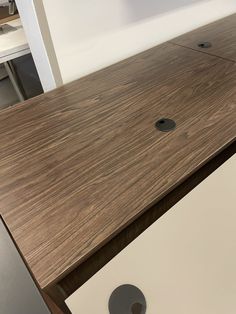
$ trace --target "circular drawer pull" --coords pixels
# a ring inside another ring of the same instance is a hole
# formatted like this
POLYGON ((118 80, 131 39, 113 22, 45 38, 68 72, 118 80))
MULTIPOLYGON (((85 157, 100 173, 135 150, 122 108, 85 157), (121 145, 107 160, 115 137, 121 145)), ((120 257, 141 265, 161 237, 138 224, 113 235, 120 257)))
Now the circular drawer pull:
POLYGON ((126 284, 121 286, 120 286, 113 291, 109 300, 109 313, 112 314, 145 314, 146 312, 146 302, 145 297, 141 290, 133 285, 126 284))

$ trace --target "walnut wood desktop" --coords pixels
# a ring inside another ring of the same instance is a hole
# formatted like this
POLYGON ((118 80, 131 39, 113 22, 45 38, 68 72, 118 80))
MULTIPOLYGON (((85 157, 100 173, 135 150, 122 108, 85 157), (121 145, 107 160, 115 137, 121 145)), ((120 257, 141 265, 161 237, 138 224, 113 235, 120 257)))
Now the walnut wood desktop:
POLYGON ((196 50, 204 53, 214 55, 226 59, 231 60, 236 62, 236 13, 230 16, 190 32, 172 40, 171 42, 176 44, 196 50), (197 45, 205 42, 209 42, 212 46, 208 48, 202 48, 197 45))
POLYGON ((215 156, 234 143, 236 131, 236 63, 169 43, 166 43, 67 85, 6 110, 0 112, 0 178, 0 203, 1 213, 31 268, 41 287, 46 288, 60 280, 80 265, 165 196, 195 173, 215 156), (167 133, 162 133, 155 128, 155 122, 162 117, 174 119, 177 125, 174 131, 167 133))

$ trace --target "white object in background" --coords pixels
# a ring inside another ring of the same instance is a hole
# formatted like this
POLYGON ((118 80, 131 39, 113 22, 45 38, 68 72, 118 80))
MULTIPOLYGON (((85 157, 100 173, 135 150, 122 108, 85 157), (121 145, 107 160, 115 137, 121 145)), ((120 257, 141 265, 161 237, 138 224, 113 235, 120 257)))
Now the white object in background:
POLYGON ((8 0, 0 0, 0 6, 8 6, 9 4, 8 0))
POLYGON ((235 191, 236 185, 236 154, 224 164, 185 197, 112 260, 71 296, 65 301, 73 314, 92 314, 96 313, 103 314, 108 314, 108 301, 114 289, 123 284, 131 284, 136 286, 145 294, 147 305, 147 314, 231 314, 236 314, 236 195, 235 191))
POLYGON ((24 32, 20 19, 18 19, 7 22, 5 27, 3 28, 7 30, 6 26, 11 28, 13 28, 9 30, 0 34, 0 63, 3 63, 16 93, 20 102, 24 100, 24 93, 20 86, 19 87, 18 81, 10 61, 14 59, 30 53, 30 51, 24 32))
POLYGON ((2 63, 30 53, 30 51, 25 35, 20 19, 16 19, 8 22, 6 24, 16 29, 0 35, 0 63, 2 63))

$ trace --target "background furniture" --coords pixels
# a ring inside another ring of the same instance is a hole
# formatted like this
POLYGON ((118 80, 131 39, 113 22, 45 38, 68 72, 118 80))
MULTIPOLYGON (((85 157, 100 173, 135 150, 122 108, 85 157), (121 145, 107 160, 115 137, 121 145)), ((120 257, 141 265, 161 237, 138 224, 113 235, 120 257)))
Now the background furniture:
POLYGON ((9 7, 4 5, 6 2, 0 1, 0 24, 2 24, 15 19, 19 18, 19 15, 17 13, 12 15, 9 15, 9 7))
POLYGON ((24 92, 16 75, 13 67, 11 61, 16 58, 31 53, 27 43, 21 23, 20 19, 18 19, 7 22, 7 26, 13 27, 12 31, 9 31, 9 28, 3 25, 3 29, 0 33, 0 63, 4 63, 4 65, 11 81, 20 101, 23 101, 25 98, 24 92))

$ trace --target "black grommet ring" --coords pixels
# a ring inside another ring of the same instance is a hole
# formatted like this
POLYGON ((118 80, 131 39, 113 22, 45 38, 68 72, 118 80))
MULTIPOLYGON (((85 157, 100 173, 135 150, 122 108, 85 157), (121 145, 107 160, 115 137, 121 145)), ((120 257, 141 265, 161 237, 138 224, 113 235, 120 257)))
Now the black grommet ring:
POLYGON ((198 44, 198 48, 199 47, 204 49, 212 47, 212 44, 209 42, 202 42, 198 44))
POLYGON ((158 130, 164 132, 168 132, 174 130, 176 127, 176 122, 173 120, 167 118, 163 118, 159 120, 158 120, 155 125, 158 130))

